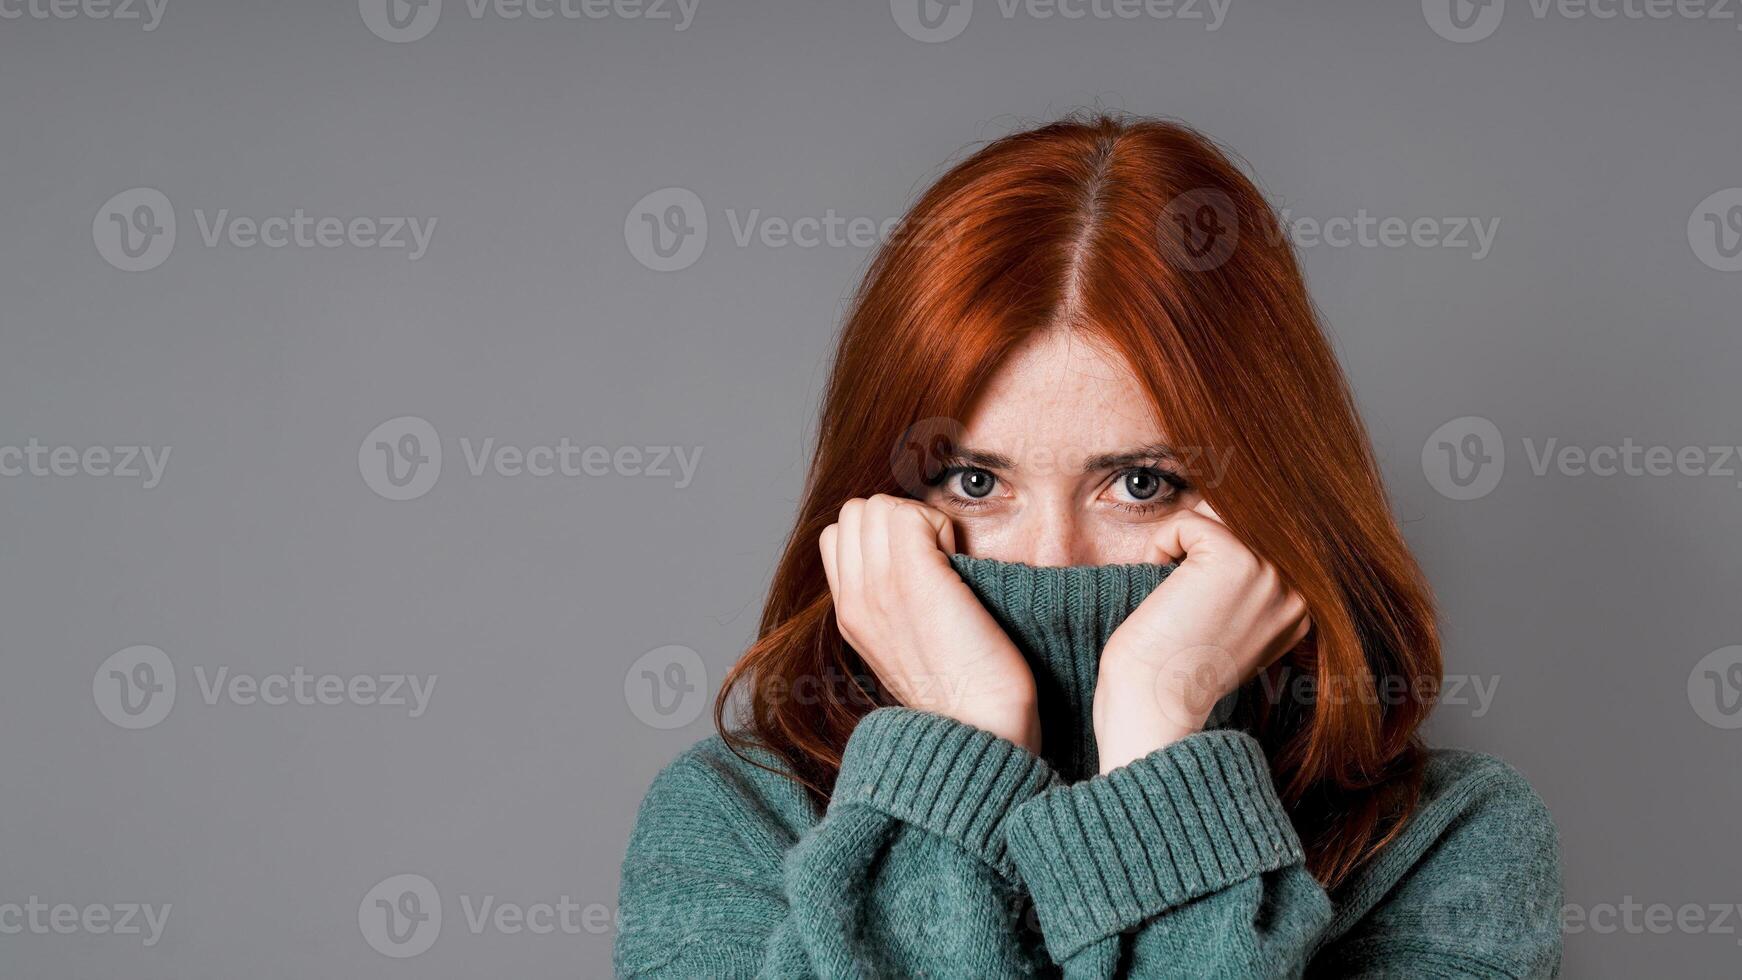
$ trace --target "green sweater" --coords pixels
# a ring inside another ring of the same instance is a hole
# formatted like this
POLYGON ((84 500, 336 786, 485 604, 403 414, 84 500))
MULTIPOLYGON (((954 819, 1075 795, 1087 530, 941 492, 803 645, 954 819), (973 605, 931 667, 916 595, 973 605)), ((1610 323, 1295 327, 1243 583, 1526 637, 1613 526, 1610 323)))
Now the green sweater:
POLYGON ((1516 771, 1490 756, 1450 749, 1432 753, 1420 808, 1402 834, 1356 876, 1329 895, 1304 869, 1301 842, 1278 798, 1259 742, 1241 730, 1213 729, 1197 733, 1103 776, 1097 771, 1090 710, 1099 652, 1115 626, 1167 575, 1164 565, 1123 565, 1046 568, 955 556, 952 563, 1022 651, 1040 684, 1043 756, 953 719, 905 708, 878 708, 862 720, 849 740, 832 800, 820 811, 795 783, 741 761, 715 736, 689 749, 659 774, 642 804, 622 870, 616 972, 629 977, 1343 977, 1548 977, 1559 973, 1560 883, 1557 833, 1542 802, 1516 771))

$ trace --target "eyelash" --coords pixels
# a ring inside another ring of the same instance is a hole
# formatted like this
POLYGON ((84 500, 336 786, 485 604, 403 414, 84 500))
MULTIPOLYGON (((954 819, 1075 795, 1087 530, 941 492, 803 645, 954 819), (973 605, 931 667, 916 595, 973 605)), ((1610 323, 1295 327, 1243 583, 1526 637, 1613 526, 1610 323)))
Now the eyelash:
MULTIPOLYGON (((1154 475, 1164 485, 1153 498, 1142 502, 1108 501, 1110 505, 1126 513, 1137 515, 1147 515, 1176 500, 1179 495, 1190 489, 1190 483, 1178 474, 1156 465, 1127 467, 1112 474, 1115 480, 1122 479, 1133 473, 1146 472, 1154 475)), ((950 466, 943 469, 934 479, 932 485, 941 486, 952 505, 964 510, 971 510, 990 505, 990 498, 974 498, 955 492, 949 485, 956 476, 972 472, 984 472, 997 481, 996 475, 979 467, 967 466, 950 466)))

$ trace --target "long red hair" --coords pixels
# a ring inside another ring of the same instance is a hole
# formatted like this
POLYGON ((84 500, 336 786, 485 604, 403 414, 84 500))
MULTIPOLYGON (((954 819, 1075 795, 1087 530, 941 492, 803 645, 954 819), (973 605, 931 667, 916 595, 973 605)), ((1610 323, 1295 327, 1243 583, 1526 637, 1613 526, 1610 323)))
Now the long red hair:
POLYGON ((890 455, 919 420, 964 418, 977 391, 1006 356, 1034 332, 1064 326, 1091 332, 1125 356, 1173 443, 1216 470, 1193 481, 1231 529, 1304 597, 1315 625, 1313 643, 1286 656, 1268 678, 1308 679, 1328 697, 1243 698, 1240 724, 1262 741, 1282 798, 1306 846, 1309 869, 1328 887, 1343 881, 1398 831, 1416 806, 1423 758, 1417 732, 1437 697, 1441 659, 1431 595, 1396 525, 1363 425, 1277 218, 1255 186, 1206 137, 1175 123, 1099 116, 1066 120, 995 140, 954 166, 926 190, 872 262, 845 323, 822 404, 817 441, 796 523, 773 579, 755 641, 725 679, 715 706, 715 722, 736 752, 758 746, 821 801, 831 790, 847 739, 861 716, 884 701, 836 627, 816 540, 848 498, 905 491, 890 455), (724 717, 734 700, 746 702, 735 725, 724 717))

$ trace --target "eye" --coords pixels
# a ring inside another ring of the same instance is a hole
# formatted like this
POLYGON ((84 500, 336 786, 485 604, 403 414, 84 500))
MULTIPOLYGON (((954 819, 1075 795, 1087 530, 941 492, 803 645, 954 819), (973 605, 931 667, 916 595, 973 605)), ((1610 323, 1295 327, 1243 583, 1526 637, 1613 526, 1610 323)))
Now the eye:
POLYGON ((1108 489, 1112 496, 1112 503, 1126 510, 1143 512, 1172 503, 1187 486, 1185 480, 1177 475, 1153 466, 1131 467, 1117 473, 1108 489))
POLYGON ((964 465, 949 466, 936 475, 931 483, 934 488, 936 505, 949 507, 962 511, 993 506, 1009 493, 1000 489, 1000 478, 992 472, 982 468, 964 465))
POLYGON ((959 490, 960 495, 972 499, 984 498, 996 488, 997 476, 983 469, 967 468, 956 473, 954 480, 959 490))
POLYGON ((1147 501, 1161 491, 1162 481, 1157 471, 1143 469, 1131 469, 1121 475, 1119 486, 1135 501, 1147 501))

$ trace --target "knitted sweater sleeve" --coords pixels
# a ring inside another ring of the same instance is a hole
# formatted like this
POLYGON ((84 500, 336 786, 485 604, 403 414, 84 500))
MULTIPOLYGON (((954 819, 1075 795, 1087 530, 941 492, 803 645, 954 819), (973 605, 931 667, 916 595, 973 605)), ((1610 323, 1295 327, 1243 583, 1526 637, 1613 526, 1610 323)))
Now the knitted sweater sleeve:
POLYGON ((815 824, 797 831, 765 795, 727 769, 692 756, 670 765, 654 783, 642 805, 623 868, 615 965, 619 977, 870 977, 935 975, 1018 976, 1034 970, 1036 935, 1016 922, 1025 907, 1008 855, 1001 824, 1011 808, 1058 782, 1048 764, 1013 743, 938 715, 902 708, 883 708, 866 715, 849 740, 830 804, 815 824))
POLYGON ((1383 895, 1346 897, 1340 904, 1365 909, 1352 928, 1304 866, 1302 845, 1276 794, 1260 745, 1244 731, 1199 732, 1103 776, 1047 790, 1014 807, 1004 824, 1012 861, 1032 896, 1047 949, 1069 977, 1544 977, 1556 975, 1560 955, 1558 845, 1546 811, 1523 778, 1500 765, 1461 784, 1458 800, 1414 821, 1399 860, 1414 862, 1383 895))

